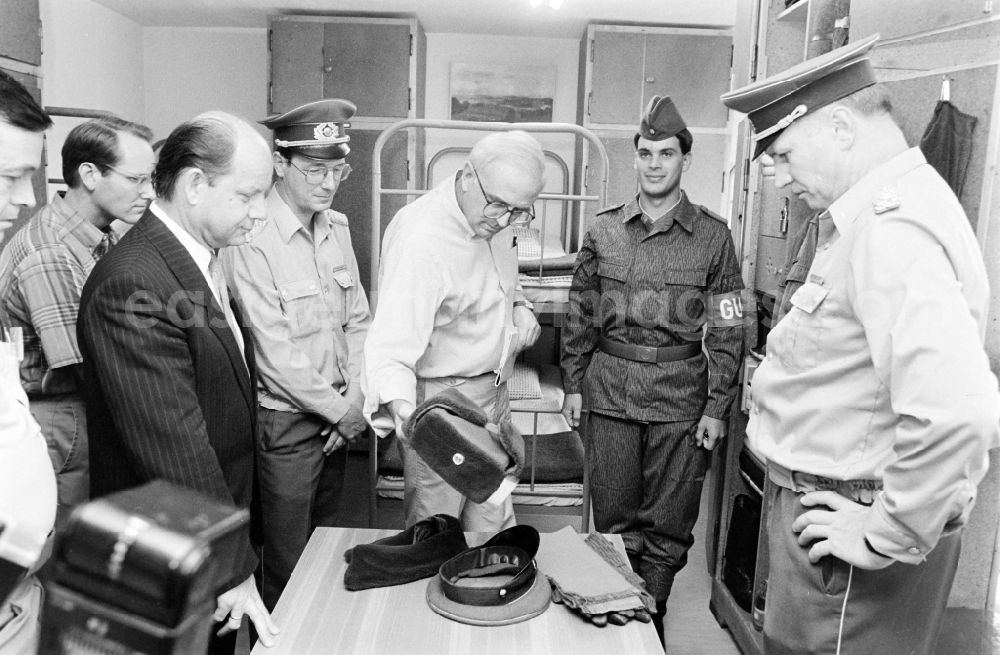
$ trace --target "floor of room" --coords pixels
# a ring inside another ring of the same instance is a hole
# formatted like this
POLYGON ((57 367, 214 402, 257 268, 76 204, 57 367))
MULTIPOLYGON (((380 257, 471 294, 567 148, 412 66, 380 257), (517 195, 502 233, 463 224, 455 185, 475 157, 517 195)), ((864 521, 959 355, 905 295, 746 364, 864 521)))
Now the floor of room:
MULTIPOLYGON (((690 552, 688 564, 676 577, 665 620, 665 651, 667 655, 740 655, 740 651, 728 631, 721 627, 710 612, 711 579, 707 567, 704 538, 707 494, 703 494, 700 517, 694 531, 695 543, 690 552)), ((982 611, 950 608, 936 650, 936 655, 991 655, 1000 653, 1000 614, 989 620, 982 611)), ((360 451, 350 453, 347 461, 344 494, 342 502, 342 526, 347 527, 369 527, 368 506, 369 495, 367 451, 360 451)), ((555 531, 568 524, 579 530, 580 520, 577 508, 542 508, 515 506, 518 522, 531 525, 542 532, 555 531)), ((402 502, 392 500, 379 500, 375 527, 388 529, 403 528, 402 502)), ((250 649, 245 621, 238 644, 237 655, 249 655, 250 649)))

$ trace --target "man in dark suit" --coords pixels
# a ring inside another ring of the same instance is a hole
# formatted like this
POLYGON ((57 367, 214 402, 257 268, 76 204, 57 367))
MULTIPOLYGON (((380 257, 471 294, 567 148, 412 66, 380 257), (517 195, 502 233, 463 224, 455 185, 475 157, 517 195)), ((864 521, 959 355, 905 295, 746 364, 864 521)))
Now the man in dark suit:
MULTIPOLYGON (((83 290, 77 331, 84 358, 85 396, 91 442, 91 493, 94 498, 161 477, 245 508, 250 506, 253 493, 256 420, 253 350, 241 331, 217 262, 216 249, 244 241, 257 222, 266 220, 266 195, 271 183, 271 156, 265 141, 245 121, 221 112, 209 112, 177 127, 163 145, 153 179, 157 198, 132 230, 97 264, 83 290)), ((219 597, 214 619, 225 623, 213 638, 212 652, 234 652, 234 634, 245 614, 251 619, 265 645, 271 645, 276 629, 258 594, 252 574, 258 561, 248 540, 235 564, 238 575, 219 597)))

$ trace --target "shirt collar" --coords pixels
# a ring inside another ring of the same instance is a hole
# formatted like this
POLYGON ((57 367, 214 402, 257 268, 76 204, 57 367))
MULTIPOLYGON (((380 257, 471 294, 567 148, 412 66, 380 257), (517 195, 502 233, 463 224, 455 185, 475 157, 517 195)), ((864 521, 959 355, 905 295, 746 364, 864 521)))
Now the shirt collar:
POLYGON ((919 148, 914 147, 906 150, 871 170, 831 204, 828 210, 839 233, 843 234, 861 214, 870 209, 873 200, 881 189, 893 183, 900 177, 916 167, 926 163, 926 159, 919 148))
MULTIPOLYGON (((295 233, 301 230, 307 238, 312 239, 314 235, 309 232, 279 193, 275 186, 268 196, 268 220, 273 221, 280 236, 286 244, 290 242, 295 233)), ((326 211, 314 215, 315 241, 320 242, 330 234, 332 228, 326 211)))
POLYGON ((211 250, 199 242, 174 220, 154 201, 148 209, 171 231, 195 262, 198 267, 206 277, 210 277, 208 268, 213 254, 211 250))
MULTIPOLYGON (((650 233, 665 232, 669 230, 675 222, 681 225, 686 232, 692 233, 696 217, 696 211, 688 199, 685 192, 681 189, 681 196, 679 202, 669 211, 655 223, 650 233)), ((623 209, 624 214, 623 223, 637 219, 643 215, 643 211, 639 203, 638 193, 623 209)))
POLYGON ((60 192, 53 197, 50 203, 53 218, 57 220, 59 228, 65 230, 75 236, 86 249, 93 250, 98 246, 104 237, 105 233, 84 218, 74 209, 60 192))
POLYGON ((456 183, 463 170, 459 169, 454 176, 449 177, 435 188, 435 192, 440 193, 441 197, 441 202, 448 218, 452 220, 470 240, 476 239, 480 239, 471 226, 468 219, 464 214, 458 202, 455 189, 456 183))

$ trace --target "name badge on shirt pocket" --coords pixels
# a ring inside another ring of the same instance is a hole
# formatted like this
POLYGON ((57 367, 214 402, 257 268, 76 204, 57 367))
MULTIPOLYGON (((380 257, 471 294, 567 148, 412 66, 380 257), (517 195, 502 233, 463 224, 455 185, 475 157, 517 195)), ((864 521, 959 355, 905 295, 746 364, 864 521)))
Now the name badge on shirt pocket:
POLYGON ((345 268, 345 266, 341 265, 333 268, 332 276, 341 288, 348 288, 354 285, 353 278, 350 271, 345 268))
POLYGON ((807 282, 800 287, 793 295, 791 299, 791 304, 809 314, 813 313, 825 299, 829 293, 830 289, 814 282, 807 282))

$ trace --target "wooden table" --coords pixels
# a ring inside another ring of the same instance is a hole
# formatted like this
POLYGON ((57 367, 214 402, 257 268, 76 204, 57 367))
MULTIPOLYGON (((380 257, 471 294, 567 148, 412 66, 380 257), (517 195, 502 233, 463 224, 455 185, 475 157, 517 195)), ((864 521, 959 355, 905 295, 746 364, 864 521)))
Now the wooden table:
MULTIPOLYGON (((541 615, 527 621, 507 626, 483 627, 454 622, 433 612, 426 603, 425 594, 428 578, 403 585, 352 592, 343 587, 343 578, 346 567, 343 554, 346 549, 394 534, 399 531, 349 528, 317 528, 310 539, 272 616, 282 629, 275 646, 269 649, 257 643, 251 655, 369 654, 402 655, 442 655, 475 653, 479 655, 521 655, 540 654, 603 655, 618 653, 662 655, 663 651, 651 625, 632 621, 624 626, 597 627, 584 621, 562 605, 553 604, 541 615)), ((471 547, 485 542, 490 535, 482 533, 468 533, 467 540, 471 547)), ((624 553, 620 537, 611 535, 614 545, 624 553)))

